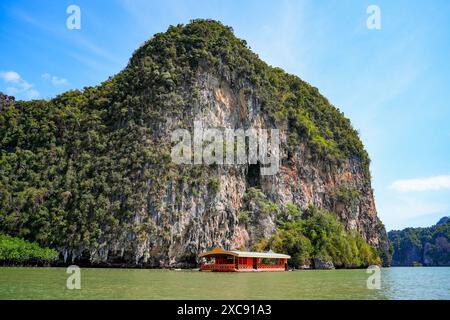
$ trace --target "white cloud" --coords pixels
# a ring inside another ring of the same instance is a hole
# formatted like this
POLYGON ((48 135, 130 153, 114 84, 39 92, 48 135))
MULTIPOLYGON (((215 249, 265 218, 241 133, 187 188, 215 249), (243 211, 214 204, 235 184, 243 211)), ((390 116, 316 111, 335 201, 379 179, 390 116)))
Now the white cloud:
POLYGON ((34 85, 29 83, 20 76, 17 72, 13 71, 7 71, 3 72, 0 72, 0 78, 3 79, 4 83, 9 84, 5 91, 6 94, 14 96, 21 94, 27 99, 35 99, 39 97, 39 93, 34 87, 34 85))
POLYGON ((10 82, 15 83, 19 82, 21 78, 19 74, 16 72, 12 71, 8 71, 6 72, 2 72, 1 71, 0 76, 5 82, 10 83, 10 82))
POLYGON ((445 215, 450 208, 448 204, 444 202, 430 199, 407 196, 395 197, 392 201, 385 202, 378 206, 378 212, 381 219, 386 226, 388 230, 397 229, 402 229, 408 227, 414 227, 427 225, 431 225, 436 222, 438 218, 445 215))
POLYGON ((45 80, 50 82, 53 86, 60 86, 67 85, 69 84, 67 79, 58 77, 59 76, 52 75, 48 73, 44 73, 41 77, 45 80))
POLYGON ((419 179, 398 180, 392 183, 390 187, 395 190, 400 192, 417 191, 424 191, 435 190, 450 189, 450 175, 446 176, 438 176, 419 179))

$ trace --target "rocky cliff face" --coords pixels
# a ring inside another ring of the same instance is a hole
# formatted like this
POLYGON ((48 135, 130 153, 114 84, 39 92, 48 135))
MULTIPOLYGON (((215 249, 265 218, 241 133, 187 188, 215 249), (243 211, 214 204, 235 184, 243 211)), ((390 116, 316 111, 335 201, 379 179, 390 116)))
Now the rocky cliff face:
MULTIPOLYGON (((388 241, 384 227, 377 216, 370 179, 368 158, 357 135, 346 118, 313 88, 298 78, 266 65, 224 26, 214 21, 196 21, 186 26, 171 27, 166 33, 157 35, 137 51, 124 71, 96 88, 87 88, 82 92, 68 92, 48 102, 16 103, 16 111, 38 106, 52 115, 32 114, 50 141, 39 141, 39 147, 12 138, 3 140, 2 153, 6 162, 11 152, 21 152, 27 148, 33 151, 33 159, 42 165, 36 169, 52 183, 38 183, 11 163, 3 174, 9 175, 8 188, 2 191, 2 230, 36 240, 58 248, 66 261, 88 261, 92 263, 119 263, 152 266, 194 266, 198 253, 214 245, 250 249, 259 239, 270 237, 276 230, 277 214, 291 203, 302 209, 312 205, 334 211, 347 230, 357 232, 381 253, 385 264, 389 264, 388 241), (180 127, 193 133, 195 120, 207 128, 252 129, 280 129, 280 168, 275 175, 261 175, 261 164, 218 165, 196 164, 179 165, 171 161, 171 134, 180 127), (277 207, 263 207, 247 194, 250 188, 260 189, 264 198, 277 207), (243 211, 251 213, 250 223, 243 223, 240 218, 243 211), (18 197, 23 197, 19 205, 11 204, 18 197), (43 219, 57 223, 42 223, 43 219)), ((25 122, 28 118, 20 114, 9 115, 3 110, 2 126, 16 116, 25 122)), ((10 132, 2 127, 2 136, 9 136, 10 132)), ((7 103, 1 102, 0 111, 7 103)))
POLYGON ((431 266, 450 266, 450 217, 443 217, 436 225, 426 228, 409 228, 399 231, 390 231, 388 234, 394 249, 392 260, 392 265, 397 266, 412 266, 416 265, 431 266))

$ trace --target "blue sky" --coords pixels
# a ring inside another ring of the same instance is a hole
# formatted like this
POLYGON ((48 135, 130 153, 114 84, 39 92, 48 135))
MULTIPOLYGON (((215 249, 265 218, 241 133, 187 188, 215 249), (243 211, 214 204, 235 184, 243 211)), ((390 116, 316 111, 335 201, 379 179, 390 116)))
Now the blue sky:
POLYGON ((441 216, 450 215, 450 18, 450 1, 363 1, 347 0, 325 1, 271 1, 265 0, 229 1, 207 0, 173 1, 118 0, 114 1, 19 1, 1 0, 0 7, 0 90, 15 95, 18 99, 50 98, 66 90, 97 84, 123 69, 136 48, 155 33, 165 31, 170 24, 186 23, 192 18, 213 18, 232 26, 237 36, 246 39, 251 48, 265 61, 299 76, 318 88, 333 104, 341 109, 359 132, 372 160, 371 169, 378 213, 388 230, 414 226, 426 226, 434 224, 441 216), (81 30, 70 30, 66 27, 67 7, 74 4, 81 8, 81 30), (368 5, 378 5, 381 11, 381 30, 368 29, 366 25, 368 5))

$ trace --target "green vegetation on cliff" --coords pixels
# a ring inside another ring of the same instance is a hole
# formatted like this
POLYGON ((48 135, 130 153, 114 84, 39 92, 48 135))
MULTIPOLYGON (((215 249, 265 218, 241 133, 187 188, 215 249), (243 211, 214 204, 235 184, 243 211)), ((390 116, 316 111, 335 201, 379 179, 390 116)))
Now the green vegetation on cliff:
MULTIPOLYGON (((172 218, 163 212, 161 200, 170 180, 193 186, 195 197, 202 186, 208 186, 214 193, 221 189, 219 181, 200 168, 185 170, 175 166, 170 160, 170 140, 159 131, 170 115, 192 120, 191 110, 198 98, 198 89, 195 83, 196 76, 201 72, 210 72, 228 80, 233 84, 247 82, 253 95, 258 98, 264 113, 289 132, 289 148, 296 148, 301 141, 309 145, 316 158, 336 166, 345 158, 361 164, 370 183, 369 160, 357 133, 341 112, 330 104, 316 89, 297 77, 267 65, 248 49, 245 41, 235 38, 231 29, 218 22, 206 20, 196 20, 187 25, 170 26, 166 33, 159 33, 137 50, 124 70, 98 86, 66 92, 48 101, 41 100, 26 102, 0 99, 0 231, 51 247, 65 248, 69 251, 89 254, 105 244, 117 241, 130 242, 128 237, 143 238, 152 233, 162 244, 171 242, 172 218), (138 211, 142 216, 137 224, 134 219, 138 211), (148 212, 142 213, 142 208, 148 208, 148 212)), ((320 252, 309 253, 329 255, 346 265, 366 258, 333 257, 325 243, 320 252)), ((287 234, 296 228, 304 236, 312 236, 302 222, 296 221, 282 229, 287 234)), ((312 246, 325 240, 314 237, 312 246)), ((125 259, 134 259, 125 252, 125 259)), ((242 220, 249 219, 243 213, 242 220)))
POLYGON ((311 206, 302 213, 295 205, 288 205, 284 213, 279 216, 277 231, 270 239, 262 239, 255 247, 260 250, 267 250, 270 248, 275 251, 287 253, 291 255, 291 259, 288 263, 294 267, 311 266, 315 258, 321 261, 332 262, 335 267, 366 267, 370 265, 381 265, 381 260, 376 250, 368 244, 359 234, 346 232, 342 224, 337 220, 336 215, 325 210, 311 206))
POLYGON ((227 75, 241 82, 247 81, 255 87, 254 93, 261 101, 263 110, 277 120, 279 126, 287 129, 291 133, 289 139, 291 147, 296 147, 303 138, 312 146, 317 155, 324 159, 337 162, 345 158, 351 158, 362 162, 368 171, 369 159, 357 132, 346 117, 313 87, 296 76, 285 73, 282 69, 269 66, 248 48, 246 41, 235 37, 231 28, 210 20, 195 20, 187 25, 170 26, 166 33, 159 33, 135 52, 128 67, 123 74, 123 79, 136 90, 148 90, 148 86, 157 87, 155 94, 161 96, 160 105, 167 99, 177 101, 179 105, 171 103, 170 107, 176 112, 182 112, 177 107, 183 105, 182 98, 174 96, 172 89, 181 84, 191 82, 198 70, 213 70, 221 75, 227 75))
POLYGON ((0 264, 12 265, 21 264, 42 264, 49 263, 56 260, 59 254, 53 249, 40 247, 37 243, 32 243, 19 238, 9 236, 0 233, 0 264))
POLYGON ((430 266, 450 266, 450 217, 443 217, 436 225, 425 228, 407 228, 403 230, 395 230, 388 233, 389 239, 393 248, 392 265, 415 266, 419 265, 430 266))

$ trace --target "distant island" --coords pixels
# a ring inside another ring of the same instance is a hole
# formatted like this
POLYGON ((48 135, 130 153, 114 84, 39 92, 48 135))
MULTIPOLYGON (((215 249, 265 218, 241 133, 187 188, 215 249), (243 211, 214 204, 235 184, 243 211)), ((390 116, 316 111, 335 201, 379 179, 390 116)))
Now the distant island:
POLYGON ((409 228, 399 231, 391 231, 387 234, 393 248, 392 266, 450 266, 450 216, 441 218, 437 224, 426 228, 409 228))

